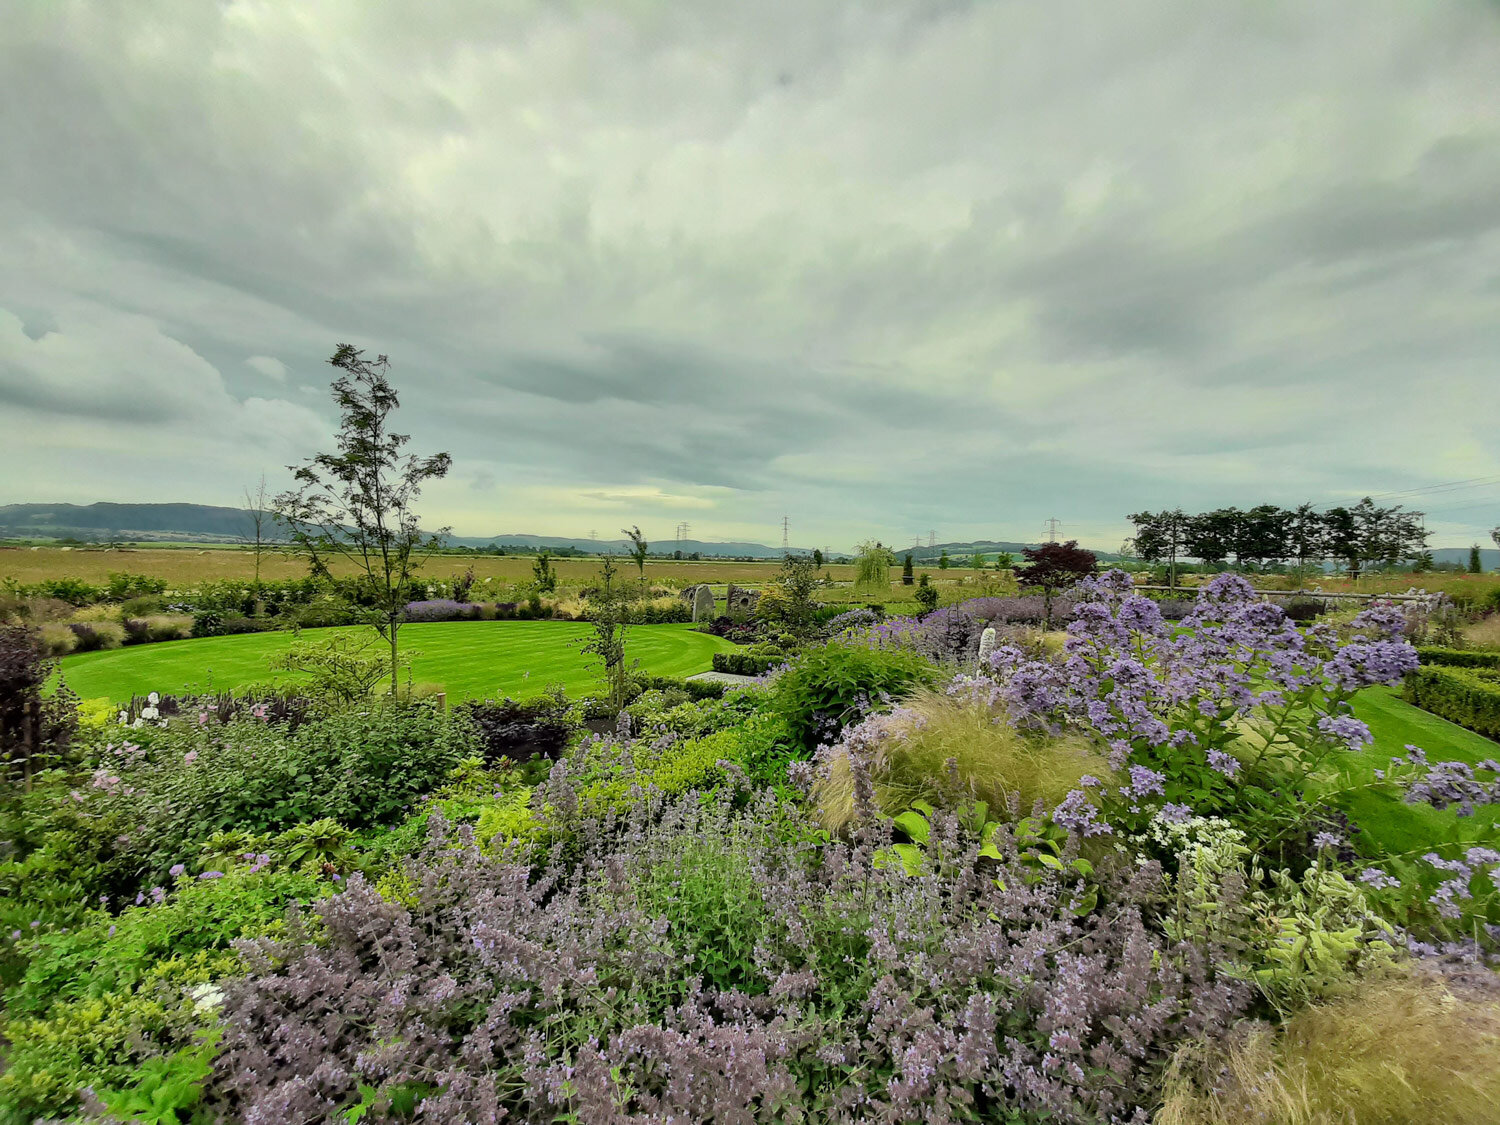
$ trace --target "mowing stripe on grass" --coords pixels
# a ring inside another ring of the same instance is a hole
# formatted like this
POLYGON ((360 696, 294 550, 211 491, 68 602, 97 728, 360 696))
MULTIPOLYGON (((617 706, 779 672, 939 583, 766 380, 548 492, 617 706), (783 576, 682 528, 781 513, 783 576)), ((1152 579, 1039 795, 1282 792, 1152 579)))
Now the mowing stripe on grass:
MULTIPOLYGON (((507 696, 523 698, 540 694, 552 683, 562 684, 573 697, 603 688, 603 680, 595 662, 580 651, 592 629, 585 623, 545 621, 465 621, 407 624, 400 632, 402 652, 413 656, 413 682, 442 684, 451 701, 507 696)), ((268 659, 285 652, 294 638, 286 631, 166 642, 72 655, 61 660, 61 672, 68 686, 82 698, 108 698, 117 702, 152 691, 236 690, 250 684, 295 682, 297 675, 270 672, 268 659)), ((627 660, 650 674, 683 676, 709 670, 714 652, 733 650, 732 643, 681 624, 632 626, 626 634, 627 660)), ((338 633, 371 631, 353 628, 303 631, 306 640, 338 633)))

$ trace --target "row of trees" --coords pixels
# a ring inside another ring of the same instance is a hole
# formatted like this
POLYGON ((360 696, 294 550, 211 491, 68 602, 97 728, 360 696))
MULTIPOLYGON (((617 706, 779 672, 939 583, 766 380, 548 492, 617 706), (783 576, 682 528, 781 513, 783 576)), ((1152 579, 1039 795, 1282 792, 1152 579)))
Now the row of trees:
POLYGON ((1289 564, 1312 566, 1332 560, 1344 565, 1355 578, 1370 563, 1396 563, 1423 553, 1427 537, 1420 512, 1407 511, 1401 506, 1381 507, 1367 497, 1352 507, 1338 506, 1318 511, 1309 503, 1291 510, 1268 504, 1244 510, 1232 507, 1190 515, 1179 509, 1131 514, 1136 533, 1130 544, 1144 561, 1168 564, 1174 586, 1177 562, 1187 557, 1217 565, 1233 561, 1237 567, 1289 564))

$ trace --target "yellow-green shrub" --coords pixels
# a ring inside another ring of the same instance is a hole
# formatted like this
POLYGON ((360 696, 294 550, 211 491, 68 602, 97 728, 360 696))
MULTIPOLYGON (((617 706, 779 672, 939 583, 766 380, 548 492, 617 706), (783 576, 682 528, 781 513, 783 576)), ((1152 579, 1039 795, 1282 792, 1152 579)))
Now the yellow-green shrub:
POLYGON ((1159 1125, 1495 1125, 1500 1108, 1500 1003, 1492 997, 1456 995, 1434 979, 1390 978, 1366 983, 1356 995, 1304 1009, 1279 1029, 1258 1026, 1233 1047, 1207 1052, 1195 1047, 1181 1050, 1169 1070, 1163 1108, 1152 1118, 1159 1125))
MULTIPOLYGON (((1068 793, 1085 774, 1103 777, 1110 771, 1094 745, 1082 737, 1041 735, 1020 731, 982 699, 920 689, 892 714, 867 719, 865 729, 855 736, 867 758, 878 806, 891 816, 920 799, 939 804, 951 788, 948 761, 953 760, 963 789, 998 811, 1014 798, 1025 813, 1038 799, 1050 807, 1068 793)), ((823 825, 832 831, 842 830, 854 816, 854 777, 847 748, 836 748, 813 792, 823 825)))

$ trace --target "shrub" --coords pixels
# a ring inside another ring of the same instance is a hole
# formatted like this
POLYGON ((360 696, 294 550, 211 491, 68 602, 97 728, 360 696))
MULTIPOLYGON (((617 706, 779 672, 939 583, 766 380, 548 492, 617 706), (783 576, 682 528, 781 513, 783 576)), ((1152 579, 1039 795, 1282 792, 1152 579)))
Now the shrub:
POLYGON ((934 684, 937 677, 936 669, 918 655, 908 652, 834 642, 802 653, 777 679, 770 700, 771 709, 782 717, 794 742, 810 752, 823 742, 835 740, 845 726, 919 686, 934 684))
POLYGON ((25 790, 30 790, 33 778, 42 770, 61 763, 74 731, 73 697, 64 691, 44 699, 44 688, 54 671, 48 649, 38 632, 23 626, 0 625, 0 781, 19 781, 25 790))
POLYGON ((126 599, 119 607, 122 617, 140 617, 164 612, 166 607, 166 599, 159 595, 143 595, 126 599))
POLYGON ((1460 725, 1492 738, 1500 738, 1500 670, 1466 667, 1447 667, 1439 665, 1415 668, 1406 676, 1402 698, 1415 705, 1460 725))
POLYGON ((1489 1125, 1500 1102, 1500 999, 1471 988, 1451 992, 1440 980, 1420 977, 1369 983, 1354 996, 1305 1009, 1281 1027, 1252 1026, 1233 1044, 1207 1051, 1195 1046, 1181 1047, 1168 1074, 1164 1106, 1153 1119, 1160 1125, 1329 1125, 1346 1122, 1368 1125, 1441 1122, 1445 1125, 1489 1125))
POLYGON ((66 655, 76 650, 79 643, 78 635, 66 624, 53 622, 42 625, 38 631, 38 635, 48 655, 54 657, 66 655))
POLYGON ((41 581, 24 588, 28 594, 37 597, 58 599, 76 607, 93 604, 105 599, 107 592, 105 587, 97 586, 80 579, 70 578, 59 578, 41 581))
POLYGON ((566 700, 559 693, 522 703, 512 700, 473 702, 461 704, 454 709, 473 723, 485 762, 492 764, 503 760, 522 762, 538 757, 555 758, 565 749, 574 729, 569 720, 566 700))
POLYGON ((756 645, 740 651, 713 654, 712 665, 714 671, 725 673, 750 676, 759 676, 787 661, 787 654, 777 647, 768 645, 756 645))
POLYGON ((251 873, 242 869, 212 880, 181 879, 162 904, 131 907, 114 916, 97 910, 80 926, 43 935, 29 943, 30 963, 22 981, 6 993, 7 1070, 0 1076, 0 1124, 24 1125, 39 1117, 61 1116, 76 1110, 80 1088, 130 1085, 142 1061, 190 1044, 196 1031, 215 1019, 205 991, 209 983, 239 971, 239 957, 230 948, 234 940, 278 932, 288 904, 309 902, 330 890, 330 884, 303 873, 251 873))
POLYGON ((303 677, 297 689, 325 704, 333 706, 348 706, 368 699, 375 686, 389 674, 388 659, 374 635, 342 633, 319 639, 297 637, 285 652, 269 661, 270 669, 297 673, 303 677))
POLYGON ((651 624, 684 623, 692 621, 691 607, 679 597, 673 596, 632 603, 626 609, 627 621, 631 624, 651 624))
POLYGON ((686 692, 690 699, 698 700, 722 698, 726 693, 729 686, 715 681, 687 680, 664 676, 636 674, 632 678, 633 683, 643 691, 650 690, 680 690, 686 692))
POLYGON ((304 628, 318 628, 357 624, 368 620, 367 613, 350 600, 337 594, 323 594, 292 612, 292 617, 297 626, 304 628))
POLYGON ((1081 737, 1023 733, 976 692, 954 695, 919 689, 889 714, 874 715, 845 731, 842 741, 829 750, 812 793, 822 824, 832 831, 843 831, 855 817, 855 769, 868 772, 878 808, 891 817, 920 800, 936 804, 977 797, 995 811, 1028 812, 1037 800, 1051 808, 1087 775, 1107 776, 1110 770, 1091 742, 1081 737))
POLYGON ((109 601, 120 602, 145 596, 159 596, 166 591, 166 581, 156 577, 125 572, 110 572, 105 590, 105 596, 109 601))
POLYGON ((335 713, 293 729, 267 721, 268 707, 252 708, 250 717, 210 725, 207 710, 199 711, 198 721, 164 731, 130 731, 143 745, 127 742, 106 748, 92 784, 61 805, 74 827, 70 847, 100 866, 107 890, 116 894, 150 884, 141 879, 162 879, 172 865, 190 860, 202 842, 222 831, 278 832, 302 822, 328 818, 352 828, 394 823, 476 749, 474 728, 464 717, 438 712, 429 705, 372 705, 367 711, 335 713))
POLYGON ((118 624, 102 622, 71 622, 67 627, 73 634, 76 640, 73 651, 85 652, 116 648, 121 646, 125 638, 124 628, 118 624))
POLYGON ((1476 668, 1500 668, 1500 651, 1483 651, 1455 649, 1439 646, 1417 646, 1418 657, 1423 665, 1434 665, 1476 668))

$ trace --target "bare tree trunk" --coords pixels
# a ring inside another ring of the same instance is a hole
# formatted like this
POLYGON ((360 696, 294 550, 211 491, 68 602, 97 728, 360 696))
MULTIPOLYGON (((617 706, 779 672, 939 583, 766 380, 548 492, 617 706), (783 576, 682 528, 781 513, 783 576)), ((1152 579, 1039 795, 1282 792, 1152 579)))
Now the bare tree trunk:
POLYGON ((399 688, 399 671, 397 625, 393 622, 390 626, 389 631, 390 656, 392 681, 391 688, 391 697, 396 698, 399 688))

